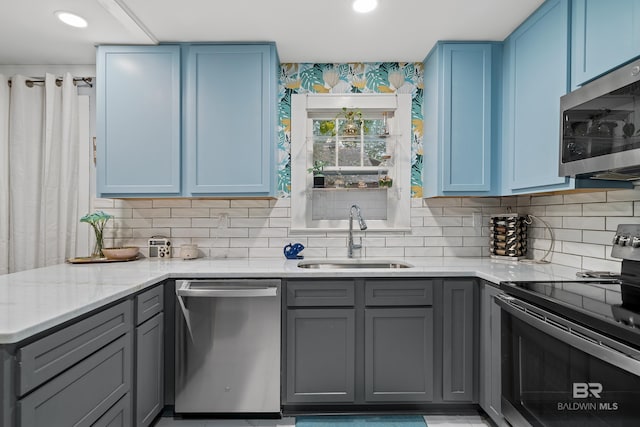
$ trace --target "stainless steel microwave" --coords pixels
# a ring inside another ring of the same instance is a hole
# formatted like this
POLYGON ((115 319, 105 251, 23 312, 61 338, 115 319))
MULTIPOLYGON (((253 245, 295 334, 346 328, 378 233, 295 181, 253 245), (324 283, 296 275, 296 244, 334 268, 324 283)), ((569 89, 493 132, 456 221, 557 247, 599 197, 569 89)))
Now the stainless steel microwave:
POLYGON ((605 75, 562 97, 561 104, 560 152, 559 175, 581 178, 624 180, 640 179, 640 60, 636 60, 605 75))

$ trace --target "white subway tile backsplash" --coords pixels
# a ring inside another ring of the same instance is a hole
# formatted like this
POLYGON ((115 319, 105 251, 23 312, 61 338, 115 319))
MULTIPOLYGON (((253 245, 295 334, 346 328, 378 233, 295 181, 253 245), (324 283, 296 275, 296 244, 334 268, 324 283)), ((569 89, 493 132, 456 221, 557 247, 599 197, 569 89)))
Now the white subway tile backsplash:
MULTIPOLYGON (((190 219, 192 227, 207 228, 216 228, 220 227, 221 223, 219 217, 214 217, 212 218, 194 218, 190 219)), ((173 220, 179 220, 183 218, 173 218, 173 220)))
POLYGON ((422 227, 424 223, 424 218, 422 217, 411 217, 410 222, 410 224, 412 228, 417 227, 422 227))
POLYGON ((248 237, 249 229, 247 228, 214 228, 210 230, 210 237, 218 237, 239 238, 248 237))
MULTIPOLYGON (((309 237, 308 239, 309 247, 322 247, 329 248, 344 247, 346 246, 347 238, 346 236, 342 237, 309 237)), ((354 239, 358 240, 358 237, 354 237, 354 239)))
POLYGON ((605 250, 604 246, 597 244, 593 244, 570 242, 562 242, 562 248, 563 252, 571 254, 578 255, 585 257, 589 257, 598 258, 604 259, 605 255, 605 250))
POLYGON ((640 224, 640 217, 606 217, 606 227, 602 227, 609 231, 616 231, 619 224, 640 224))
POLYGON ((410 235, 415 236, 442 236, 443 234, 443 227, 413 227, 410 233, 410 235))
POLYGON ((484 247, 488 247, 489 245, 489 239, 486 237, 472 237, 464 236, 463 239, 463 246, 468 247, 475 246, 484 247))
POLYGON ((195 237, 202 238, 210 237, 209 228, 171 228, 171 233, 170 238, 191 238, 195 237))
POLYGON ((588 242, 583 236, 587 232, 582 230, 566 229, 554 229, 554 236, 556 240, 565 241, 580 242, 585 241, 583 242, 594 243, 592 242, 588 242))
POLYGON ((230 247, 233 248, 237 247, 256 248, 265 248, 269 247, 269 238, 235 238, 230 240, 230 247))
POLYGON ((608 231, 601 231, 585 230, 583 233, 583 242, 588 243, 593 243, 603 245, 611 244, 613 237, 615 233, 608 231))
POLYGON ((139 228, 131 229, 132 233, 132 237, 137 238, 142 238, 149 239, 150 237, 160 235, 169 237, 171 233, 172 228, 163 228, 139 228))
POLYGON ((606 192, 606 202, 629 201, 633 201, 640 200, 640 190, 636 189, 628 189, 622 190, 610 191, 606 192))
POLYGON ((171 208, 136 208, 132 210, 132 218, 171 218, 171 208))
POLYGON ((249 216, 249 208, 210 208, 209 213, 210 217, 214 218, 218 218, 222 215, 226 216, 230 218, 235 217, 245 218, 249 216))
POLYGON ((563 196, 565 204, 582 203, 590 203, 607 202, 607 197, 606 192, 599 191, 601 192, 591 192, 571 194, 567 194, 563 196))
POLYGON ((425 217, 423 222, 425 227, 434 226, 463 226, 463 217, 459 216, 452 216, 448 217, 440 216, 433 217, 425 217))
POLYGON ((114 199, 113 202, 113 207, 118 208, 152 208, 153 206, 152 200, 144 199, 114 199))
POLYGON ((419 247, 424 246, 424 237, 387 237, 386 240, 386 247, 419 247))
POLYGON ((286 218, 270 218, 269 221, 269 226, 271 227, 282 228, 282 227, 286 228, 290 227, 291 223, 291 219, 288 217, 286 218))
POLYGON ((268 218, 235 218, 231 217, 233 218, 229 218, 229 227, 268 227, 268 218))
POLYGON ((221 200, 217 199, 213 200, 209 199, 193 199, 190 207, 197 208, 219 208, 228 209, 230 206, 230 200, 221 200))
POLYGON ((272 218, 277 217, 290 217, 289 208, 249 208, 249 217, 268 217, 272 218))
POLYGON ((171 217, 180 217, 201 218, 210 218, 209 208, 171 208, 171 217))
POLYGON ((231 208, 269 208, 269 200, 231 200, 230 204, 231 208))
MULTIPOLYGON (((411 230, 406 232, 355 231, 356 242, 363 236, 363 249, 355 251, 356 257, 371 256, 389 257, 400 256, 434 257, 453 256, 488 256, 489 234, 488 222, 490 215, 508 212, 509 206, 512 212, 535 215, 548 223, 554 230, 555 244, 552 259, 554 263, 580 268, 611 270, 620 266, 620 261, 610 257, 610 240, 619 223, 640 223, 640 190, 617 191, 552 195, 472 198, 411 199, 411 230), (481 225, 474 224, 473 213, 481 213, 481 225)), ((334 232, 290 233, 290 198, 256 200, 196 199, 151 199, 129 200, 95 199, 93 203, 94 209, 101 209, 115 216, 105 231, 107 242, 113 245, 136 244, 146 253, 147 239, 153 235, 164 235, 170 237, 175 247, 184 242, 198 244, 203 254, 216 258, 241 258, 252 257, 284 259, 282 249, 287 243, 300 242, 307 246, 302 255, 319 258, 347 256, 347 229, 341 229, 334 232)), ((529 228, 529 257, 541 258, 550 246, 551 236, 542 223, 536 220, 529 228)))
POLYGON ((501 206, 501 202, 500 198, 489 198, 491 197, 483 198, 476 198, 472 197, 470 198, 463 198, 461 206, 466 207, 482 207, 497 206, 501 206))
POLYGON ((478 207, 444 207, 443 210, 443 216, 471 216, 475 213, 482 213, 484 208, 478 207))
POLYGON ((432 208, 453 207, 457 207, 462 206, 462 200, 464 199, 458 198, 435 198, 433 199, 425 199, 423 205, 425 207, 432 208))
POLYGON ((288 228, 269 228, 265 227, 263 228, 249 228, 249 237, 288 237, 288 228))
MULTIPOLYGON (((566 204, 564 205, 552 205, 546 206, 546 210, 544 215, 549 216, 582 216, 583 214, 582 204, 566 204)), ((532 212, 532 210, 527 210, 526 214, 527 213, 536 215, 540 215, 540 214, 532 212)))
POLYGON ((365 248, 366 256, 373 257, 405 257, 405 249, 400 247, 385 248, 371 247, 369 248, 365 248))
POLYGON ((551 196, 535 196, 530 199, 530 203, 533 207, 533 205, 554 205, 563 204, 563 195, 553 195, 551 196))
POLYGON ((568 216, 561 218, 562 222, 561 226, 564 228, 584 229, 593 230, 600 230, 604 229, 605 225, 605 217, 582 217, 568 216))
POLYGON ((164 207, 169 208, 177 208, 181 207, 184 208, 188 208, 192 206, 192 201, 189 199, 153 199, 153 208, 160 208, 164 207))
POLYGON ((584 208, 583 216, 633 216, 633 202, 612 202, 610 203, 596 203, 590 204, 584 208))
POLYGON ((289 208, 291 207, 290 198, 276 198, 278 199, 273 199, 269 201, 269 205, 270 207, 289 208))
POLYGON ((405 249, 405 256, 410 257, 443 257, 443 247, 409 247, 405 249))
POLYGON ((478 257, 482 256, 482 248, 478 247, 443 247, 443 256, 470 257, 478 257))

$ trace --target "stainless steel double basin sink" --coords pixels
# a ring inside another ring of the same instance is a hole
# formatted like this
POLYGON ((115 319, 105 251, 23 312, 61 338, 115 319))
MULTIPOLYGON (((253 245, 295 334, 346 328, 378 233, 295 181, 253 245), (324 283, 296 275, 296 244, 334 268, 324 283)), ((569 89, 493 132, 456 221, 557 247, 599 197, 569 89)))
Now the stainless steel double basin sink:
POLYGON ((414 267, 410 264, 398 261, 388 260, 373 260, 351 259, 347 259, 345 260, 315 260, 301 261, 296 265, 300 268, 311 269, 321 269, 325 270, 338 269, 396 269, 409 268, 414 267))

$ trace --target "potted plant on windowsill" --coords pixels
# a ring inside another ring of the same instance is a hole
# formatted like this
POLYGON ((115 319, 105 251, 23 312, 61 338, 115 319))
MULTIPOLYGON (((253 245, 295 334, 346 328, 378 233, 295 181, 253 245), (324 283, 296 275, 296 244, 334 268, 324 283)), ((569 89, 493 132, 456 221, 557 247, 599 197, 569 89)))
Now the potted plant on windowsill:
POLYGON ((360 134, 360 130, 363 123, 363 118, 361 110, 351 110, 343 107, 341 112, 338 114, 338 118, 342 118, 344 121, 340 129, 342 135, 349 136, 355 136, 360 134))
POLYGON ((325 188, 325 176, 323 173, 323 169, 326 163, 322 161, 316 160, 311 168, 307 169, 308 173, 313 173, 313 188, 325 188))

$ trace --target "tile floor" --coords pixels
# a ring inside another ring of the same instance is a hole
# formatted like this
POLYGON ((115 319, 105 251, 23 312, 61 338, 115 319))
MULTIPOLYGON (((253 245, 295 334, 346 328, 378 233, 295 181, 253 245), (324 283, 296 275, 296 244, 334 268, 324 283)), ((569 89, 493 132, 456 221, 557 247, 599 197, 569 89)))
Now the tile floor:
MULTIPOLYGON (((155 427, 295 427, 295 418, 285 418, 278 420, 196 420, 192 419, 188 420, 174 420, 171 418, 161 418, 155 427)), ((440 415, 428 415, 424 417, 428 427, 487 427, 491 425, 480 415, 462 415, 458 416, 440 415)))

